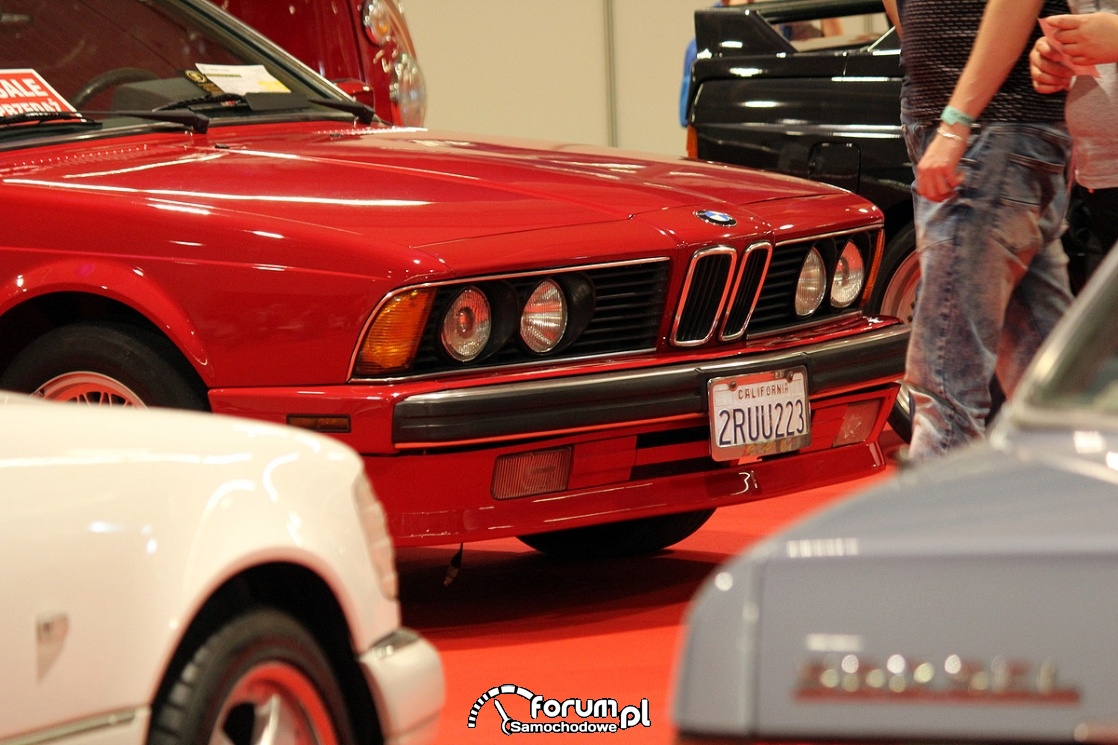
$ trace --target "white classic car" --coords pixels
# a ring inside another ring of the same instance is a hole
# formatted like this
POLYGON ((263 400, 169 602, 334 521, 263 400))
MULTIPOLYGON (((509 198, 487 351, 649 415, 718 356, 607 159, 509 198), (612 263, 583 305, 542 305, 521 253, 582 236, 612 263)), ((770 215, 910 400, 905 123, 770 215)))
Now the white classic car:
POLYGON ((1118 694, 1111 657, 1118 644, 1113 617, 1118 601, 1112 582, 1118 573, 1118 286, 1118 250, 1112 252, 1043 350, 985 441, 938 461, 902 471, 897 477, 835 505, 766 540, 713 573, 690 608, 674 708, 681 742, 723 740, 811 742, 1118 743, 1118 694))
POLYGON ((337 441, 296 429, 196 413, 110 409, 46 402, 0 392, 0 555, 4 568, 0 621, 0 743, 159 743, 384 742, 416 745, 433 739, 445 691, 438 653, 422 637, 400 625, 394 558, 380 506, 372 494, 358 457, 337 441))

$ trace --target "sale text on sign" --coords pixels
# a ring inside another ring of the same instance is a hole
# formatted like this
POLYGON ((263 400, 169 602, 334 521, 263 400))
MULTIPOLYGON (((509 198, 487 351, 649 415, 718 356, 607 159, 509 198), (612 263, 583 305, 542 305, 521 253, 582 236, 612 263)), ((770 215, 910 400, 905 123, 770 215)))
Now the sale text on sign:
POLYGON ((0 116, 20 114, 39 111, 44 112, 74 111, 73 107, 46 82, 36 71, 28 69, 16 69, 14 70, 0 70, 0 116))

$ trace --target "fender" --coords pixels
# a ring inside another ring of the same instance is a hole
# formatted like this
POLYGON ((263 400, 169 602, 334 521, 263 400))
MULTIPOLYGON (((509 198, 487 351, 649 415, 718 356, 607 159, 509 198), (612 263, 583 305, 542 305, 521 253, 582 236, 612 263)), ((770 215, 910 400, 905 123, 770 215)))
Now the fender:
POLYGON ((33 299, 59 293, 76 293, 99 296, 119 302, 144 316, 172 341, 210 388, 214 385, 214 372, 209 362, 209 356, 195 325, 182 307, 159 285, 147 279, 139 268, 99 256, 96 261, 73 258, 61 258, 41 263, 15 276, 0 278, 0 316, 6 315, 19 306, 33 299))

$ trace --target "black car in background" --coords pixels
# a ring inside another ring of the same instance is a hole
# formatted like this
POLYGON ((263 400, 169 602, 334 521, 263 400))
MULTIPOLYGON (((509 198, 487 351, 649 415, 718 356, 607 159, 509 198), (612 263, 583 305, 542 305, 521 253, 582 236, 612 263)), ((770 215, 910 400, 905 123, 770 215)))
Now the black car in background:
MULTIPOLYGON (((910 189, 913 176, 899 121, 899 99, 903 72, 898 35, 889 25, 880 0, 769 0, 756 5, 702 9, 694 13, 698 56, 692 68, 688 114, 688 151, 692 157, 765 169, 842 186, 871 200, 884 212, 887 243, 870 308, 910 321, 919 277, 910 189), (788 25, 842 17, 844 34, 792 42, 786 38, 788 25)), ((1072 285, 1077 290, 1083 275, 1083 249, 1075 224, 1079 206, 1073 206, 1064 242, 1072 261, 1072 285)))

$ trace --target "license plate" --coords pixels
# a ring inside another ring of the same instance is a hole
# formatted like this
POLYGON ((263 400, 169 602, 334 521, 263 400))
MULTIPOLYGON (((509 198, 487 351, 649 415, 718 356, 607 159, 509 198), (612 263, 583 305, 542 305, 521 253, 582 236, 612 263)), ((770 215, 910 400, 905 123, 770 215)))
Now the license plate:
POLYGON ((785 370, 714 379, 708 383, 708 398, 710 418, 712 458, 718 461, 736 460, 746 456, 770 455, 799 449, 810 443, 810 413, 806 382, 806 368, 799 367, 785 370))

